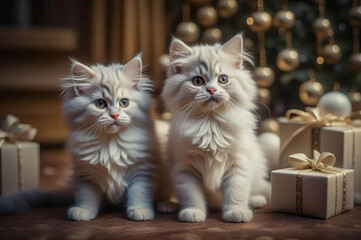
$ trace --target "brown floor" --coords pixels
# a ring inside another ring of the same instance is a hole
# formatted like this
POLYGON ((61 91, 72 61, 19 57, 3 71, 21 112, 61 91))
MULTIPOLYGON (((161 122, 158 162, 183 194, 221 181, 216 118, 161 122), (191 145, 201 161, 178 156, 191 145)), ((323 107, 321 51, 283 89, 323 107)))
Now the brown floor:
MULTIPOLYGON (((220 212, 211 212, 205 222, 194 224, 177 222, 175 214, 158 214, 156 220, 144 222, 135 222, 127 220, 123 211, 116 209, 109 209, 102 212, 97 219, 89 222, 77 222, 66 220, 65 215, 66 207, 36 209, 24 213, 0 216, 0 239, 67 239, 72 240, 79 239, 83 240, 90 239, 144 239, 151 240, 159 239, 182 240, 219 239, 225 240, 232 239, 256 239, 260 240, 281 239, 342 239, 361 239, 361 206, 357 206, 353 210, 327 220, 320 220, 299 216, 272 212, 269 205, 265 209, 255 210, 254 219, 249 223, 234 224, 222 222, 220 212)), ((42 165, 41 188, 46 189, 53 189, 63 185, 67 176, 71 175, 69 168, 70 164, 66 152, 55 150, 42 150, 42 165)))

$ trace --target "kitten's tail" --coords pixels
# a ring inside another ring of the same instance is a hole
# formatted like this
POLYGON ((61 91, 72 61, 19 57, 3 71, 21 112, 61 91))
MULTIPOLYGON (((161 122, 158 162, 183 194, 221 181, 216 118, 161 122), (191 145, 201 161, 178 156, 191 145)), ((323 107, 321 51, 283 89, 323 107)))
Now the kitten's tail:
POLYGON ((0 196, 0 214, 15 213, 27 211, 33 208, 45 207, 56 206, 64 206, 69 205, 74 202, 74 195, 73 191, 69 190, 58 191, 50 192, 38 190, 28 190, 24 191, 20 191, 20 192, 8 195, 0 196))

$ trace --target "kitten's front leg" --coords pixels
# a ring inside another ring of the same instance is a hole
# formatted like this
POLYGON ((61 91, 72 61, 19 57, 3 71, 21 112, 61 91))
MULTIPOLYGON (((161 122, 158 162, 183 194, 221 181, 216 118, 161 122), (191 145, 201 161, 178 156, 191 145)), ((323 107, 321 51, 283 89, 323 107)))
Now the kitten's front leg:
POLYGON ((200 222, 205 221, 206 215, 206 203, 203 195, 203 191, 200 185, 201 184, 192 173, 187 173, 183 172, 175 177, 175 185, 181 210, 178 215, 179 221, 186 222, 200 222))
POLYGON ((236 166, 231 169, 226 178, 223 184, 223 220, 229 222, 249 222, 253 217, 253 213, 249 206, 249 201, 251 180, 251 176, 246 170, 236 166))
POLYGON ((92 183, 88 182, 83 182, 78 184, 75 193, 75 202, 76 202, 74 206, 68 209, 67 213, 69 220, 83 221, 87 221, 96 218, 98 212, 102 197, 102 192, 100 188, 96 185, 92 183))
POLYGON ((128 194, 127 203, 127 217, 132 220, 138 221, 142 221, 154 219, 155 214, 153 207, 153 197, 154 187, 151 182, 152 180, 145 176, 137 176, 133 177, 128 188, 127 196, 128 194))

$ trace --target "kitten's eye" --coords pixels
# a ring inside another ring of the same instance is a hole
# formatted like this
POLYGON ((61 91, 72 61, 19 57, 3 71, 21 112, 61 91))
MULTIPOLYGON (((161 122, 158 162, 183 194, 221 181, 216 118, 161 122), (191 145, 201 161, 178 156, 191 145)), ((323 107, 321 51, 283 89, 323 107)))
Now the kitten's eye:
POLYGON ((204 84, 205 82, 203 78, 199 76, 195 76, 197 77, 194 77, 192 81, 195 86, 200 86, 204 84))
POLYGON ((128 107, 129 103, 129 100, 125 98, 124 98, 120 100, 120 106, 124 108, 128 107))
POLYGON ((228 81, 228 77, 225 75, 220 75, 218 78, 218 82, 222 84, 226 84, 228 81))
POLYGON ((99 108, 102 109, 106 107, 107 106, 106 102, 102 99, 97 99, 94 104, 99 108))

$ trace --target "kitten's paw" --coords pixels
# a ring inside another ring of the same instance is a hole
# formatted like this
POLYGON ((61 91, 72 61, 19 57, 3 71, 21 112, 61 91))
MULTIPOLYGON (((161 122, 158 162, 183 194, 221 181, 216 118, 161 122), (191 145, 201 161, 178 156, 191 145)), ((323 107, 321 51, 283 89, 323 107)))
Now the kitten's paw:
POLYGON ((224 221, 229 222, 233 222, 237 223, 242 222, 250 222, 253 217, 253 211, 247 208, 238 207, 240 208, 233 208, 224 212, 222 217, 224 221))
POLYGON ((155 215, 154 211, 153 209, 145 208, 136 208, 132 209, 128 209, 127 212, 127 217, 132 220, 137 221, 144 221, 154 219, 155 215))
POLYGON ((157 201, 156 207, 157 211, 163 213, 172 213, 177 212, 179 208, 179 204, 174 202, 168 201, 159 201, 158 203, 157 201))
POLYGON ((80 207, 72 207, 67 210, 68 219, 78 221, 88 221, 93 219, 96 217, 96 213, 95 213, 88 209, 80 207))
POLYGON ((186 222, 201 222, 205 221, 206 215, 207 214, 203 211, 195 208, 187 208, 180 211, 178 217, 179 221, 186 222))
POLYGON ((267 204, 267 200, 264 196, 260 195, 255 195, 250 198, 250 206, 253 208, 260 208, 266 205, 267 204))

